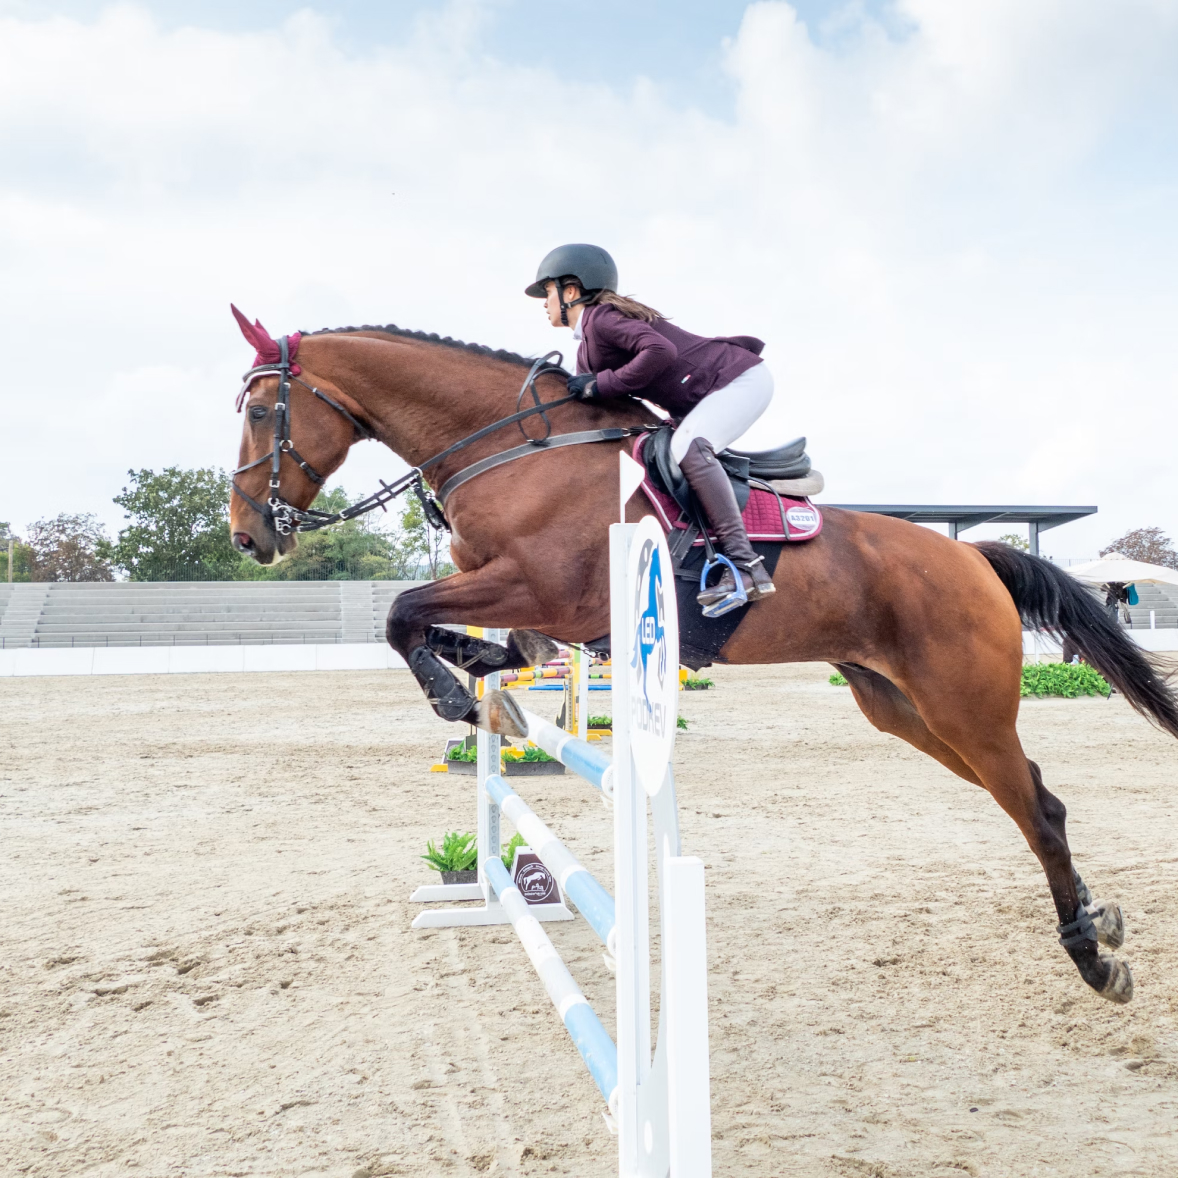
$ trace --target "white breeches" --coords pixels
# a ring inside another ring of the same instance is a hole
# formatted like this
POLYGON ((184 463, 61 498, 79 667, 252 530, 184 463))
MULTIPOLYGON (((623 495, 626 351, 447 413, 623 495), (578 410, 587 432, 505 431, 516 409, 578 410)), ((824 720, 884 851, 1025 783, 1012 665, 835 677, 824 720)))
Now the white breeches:
POLYGON ((671 439, 670 450, 676 462, 681 461, 694 438, 707 439, 717 453, 729 446, 752 426, 768 407, 773 397, 774 383, 768 367, 762 362, 744 372, 728 384, 715 389, 698 403, 684 418, 671 439))

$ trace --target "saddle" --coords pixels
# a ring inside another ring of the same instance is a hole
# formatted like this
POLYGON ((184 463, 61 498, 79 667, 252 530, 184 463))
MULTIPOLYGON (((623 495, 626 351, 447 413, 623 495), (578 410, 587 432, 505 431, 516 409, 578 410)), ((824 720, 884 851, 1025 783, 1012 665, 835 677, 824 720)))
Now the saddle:
MULTIPOLYGON (((772 576, 784 546, 813 539, 822 532, 822 512, 808 497, 823 490, 823 477, 813 469, 805 450, 806 438, 799 438, 778 449, 760 452, 724 451, 716 455, 729 476, 752 547, 764 559, 764 567, 772 576)), ((636 439, 632 455, 646 470, 642 488, 668 537, 675 578, 698 588, 713 560, 710 538, 701 533, 699 523, 703 518, 685 477, 669 453, 673 427, 668 424, 636 439)), ((705 617, 691 592, 678 593, 681 662, 696 670, 723 659, 720 652, 749 609, 748 604, 705 617)))
MULTIPOLYGON (((784 496, 800 499, 820 493, 824 484, 821 474, 813 470, 809 456, 805 453, 806 437, 799 437, 779 448, 757 452, 722 450, 715 456, 729 476, 738 505, 743 512, 748 504, 751 490, 750 479, 784 496)), ((668 423, 645 438, 641 450, 641 458, 652 486, 672 498, 688 518, 694 518, 692 495, 688 482, 669 450, 674 428, 668 423)))

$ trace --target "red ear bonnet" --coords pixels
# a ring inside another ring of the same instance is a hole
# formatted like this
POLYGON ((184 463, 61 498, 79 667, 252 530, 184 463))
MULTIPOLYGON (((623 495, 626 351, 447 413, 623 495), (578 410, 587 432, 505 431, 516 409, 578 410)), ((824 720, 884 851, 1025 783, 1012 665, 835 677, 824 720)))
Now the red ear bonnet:
MULTIPOLYGON (((279 346, 257 319, 252 326, 236 306, 231 304, 231 310, 244 337, 256 350, 253 367, 276 363, 281 359, 279 346)), ((297 332, 288 336, 289 359, 294 362, 302 335, 297 332)), ((296 365, 292 365, 292 374, 297 375, 302 370, 296 365)))

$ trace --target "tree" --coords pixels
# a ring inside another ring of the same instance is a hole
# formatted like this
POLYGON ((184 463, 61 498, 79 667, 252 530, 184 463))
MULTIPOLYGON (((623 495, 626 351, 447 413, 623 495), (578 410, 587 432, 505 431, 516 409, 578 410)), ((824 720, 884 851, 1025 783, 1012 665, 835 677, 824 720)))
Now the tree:
POLYGON ((127 512, 131 525, 121 531, 109 554, 116 564, 126 570, 133 581, 145 581, 234 578, 242 561, 231 545, 228 515, 230 480, 223 470, 211 468, 184 470, 171 466, 159 473, 146 469, 128 472, 131 482, 113 501, 127 512))
POLYGON ((416 495, 409 493, 407 497, 400 523, 401 545, 406 557, 415 557, 414 569, 425 564, 431 579, 449 575, 455 571, 454 565, 442 557, 443 548, 449 549, 447 533, 432 529, 426 520, 421 502, 416 495))
POLYGON ((1169 536, 1158 527, 1141 527, 1130 531, 1101 550, 1101 557, 1114 551, 1130 559, 1170 568, 1178 569, 1178 554, 1169 536))
POLYGON ((1029 540, 1025 537, 1017 533, 1007 533, 998 537, 999 541, 1017 549, 1024 551, 1029 551, 1030 545, 1029 540))
POLYGON ((0 582, 10 581, 24 583, 30 582, 33 556, 32 551, 21 539, 12 532, 10 524, 6 521, 0 521, 0 582), (13 542, 12 551, 12 566, 11 575, 8 567, 9 553, 8 542, 10 538, 13 542))
POLYGON ((51 520, 41 520, 29 526, 28 540, 30 580, 40 582, 109 582, 115 578, 107 555, 109 544, 96 517, 91 514, 72 515, 64 513, 51 520))

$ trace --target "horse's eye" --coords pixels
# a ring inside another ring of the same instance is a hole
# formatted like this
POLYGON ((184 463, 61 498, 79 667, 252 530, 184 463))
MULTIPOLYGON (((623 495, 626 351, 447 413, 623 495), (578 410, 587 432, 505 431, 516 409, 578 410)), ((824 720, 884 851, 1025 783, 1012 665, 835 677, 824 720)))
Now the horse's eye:
POLYGON ((250 408, 249 413, 251 420, 255 421, 259 421, 265 418, 268 411, 264 406, 254 406, 250 408))

